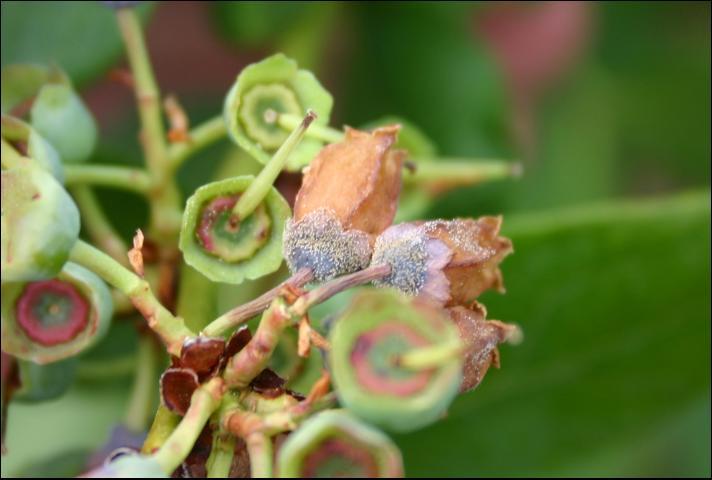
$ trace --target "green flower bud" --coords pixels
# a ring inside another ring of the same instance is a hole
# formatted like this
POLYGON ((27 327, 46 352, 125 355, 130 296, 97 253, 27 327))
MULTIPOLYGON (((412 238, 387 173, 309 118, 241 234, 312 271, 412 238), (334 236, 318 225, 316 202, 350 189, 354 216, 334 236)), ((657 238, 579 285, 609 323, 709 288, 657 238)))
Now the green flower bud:
POLYGON ((70 85, 63 83, 55 83, 42 86, 33 104, 31 111, 31 122, 34 128, 56 148, 62 160, 67 163, 77 163, 86 161, 93 151, 97 140, 97 128, 93 117, 80 98, 70 85))
POLYGON ((64 174, 60 157, 54 147, 46 140, 33 128, 28 124, 17 118, 7 115, 2 115, 1 126, 2 134, 2 138, 8 142, 17 150, 19 154, 28 157, 36 162, 40 166, 52 174, 60 183, 64 183, 64 174))
POLYGON ((53 277, 59 272, 69 257, 70 251, 76 242, 79 234, 80 222, 79 212, 72 199, 55 178, 44 170, 35 166, 21 166, 2 171, 2 229, 1 252, 2 282, 38 280, 53 277))
POLYGON ((255 178, 252 176, 240 176, 202 186, 188 199, 184 216, 179 245, 186 262, 207 277, 214 281, 237 284, 246 279, 255 279, 277 270, 282 262, 282 241, 284 225, 290 214, 289 206, 276 189, 271 188, 265 199, 252 214, 241 220, 237 219, 232 210, 240 195, 255 178))
POLYGON ((27 282, 6 283, 2 285, 2 350, 19 358, 41 364, 53 362, 75 355, 91 346, 102 337, 108 328, 113 311, 113 306, 110 291, 100 278, 90 271, 74 263, 67 263, 56 279, 27 282))
MULTIPOLYGON (((290 132, 268 118, 271 114, 290 114, 302 117, 308 109, 315 111, 318 117, 314 123, 318 125, 328 125, 333 99, 311 72, 298 69, 296 62, 281 54, 276 54, 257 63, 248 66, 241 71, 225 99, 224 108, 224 116, 230 135, 236 143, 261 163, 266 164, 272 155, 286 139, 290 132)), ((287 166, 288 170, 295 171, 308 164, 321 148, 322 142, 312 138, 305 138, 290 157, 287 166)))
POLYGON ((288 436, 278 453, 277 463, 279 476, 283 478, 335 478, 339 477, 362 478, 390 478, 403 476, 402 458, 397 446, 386 435, 374 428, 361 422, 347 412, 338 410, 332 410, 319 413, 306 421, 295 431, 288 436))
POLYGON ((60 397, 73 383, 78 363, 78 357, 72 357, 64 360, 45 365, 39 365, 33 362, 21 360, 18 361, 18 369, 20 386, 13 396, 13 401, 28 402, 37 402, 49 400, 60 397))
POLYGON ((457 350, 461 347, 457 331, 442 311, 429 303, 414 301, 391 289, 365 291, 355 297, 347 310, 336 319, 329 335, 331 346, 329 360, 334 386, 341 402, 344 406, 366 420, 394 431, 411 431, 427 425, 441 417, 456 394, 462 378, 462 357, 457 350), (415 368, 400 363, 406 354, 454 345, 453 354, 439 359, 427 366, 415 368))

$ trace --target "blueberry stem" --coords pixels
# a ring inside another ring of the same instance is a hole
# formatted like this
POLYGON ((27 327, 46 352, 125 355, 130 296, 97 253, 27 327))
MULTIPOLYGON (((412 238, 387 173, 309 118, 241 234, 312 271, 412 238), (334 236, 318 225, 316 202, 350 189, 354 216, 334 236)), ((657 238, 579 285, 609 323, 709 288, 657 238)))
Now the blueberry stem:
POLYGON ((247 218, 262 201, 272 187, 275 180, 286 164, 290 155, 299 144, 303 138, 308 128, 316 118, 316 114, 313 111, 309 110, 306 115, 295 128, 269 161, 241 195, 233 208, 232 212, 239 219, 247 218))
POLYGON ((496 160, 488 160, 457 158, 419 159, 412 159, 415 168, 412 170, 404 169, 403 179, 405 183, 418 184, 430 184, 446 186, 448 188, 478 184, 488 181, 520 176, 522 171, 521 163, 496 160))
POLYGON ((142 195, 147 195, 151 188, 151 177, 142 169, 136 168, 105 165, 64 165, 65 178, 65 182, 68 186, 82 184, 89 184, 115 188, 136 193, 142 195))
POLYGON ((201 334, 208 336, 218 336, 229 329, 237 327, 256 315, 264 311, 271 303, 285 288, 290 287, 299 288, 312 280, 313 275, 310 269, 301 269, 286 280, 270 290, 253 300, 237 307, 223 314, 208 325, 202 330, 201 334))
MULTIPOLYGON (((306 135, 312 138, 328 143, 337 143, 343 140, 344 136, 343 132, 333 128, 315 123, 306 135)), ((272 111, 268 111, 266 117, 268 123, 272 123, 276 122, 279 126, 286 130, 292 130, 301 123, 301 118, 297 115, 285 113, 279 113, 272 111)))
POLYGON ((223 138, 227 135, 227 128, 223 116, 220 115, 206 121, 190 130, 188 134, 188 141, 173 144, 168 147, 168 154, 170 161, 170 168, 174 171, 178 169, 186 160, 196 153, 223 138))
POLYGON ((133 75, 136 99, 141 125, 140 139, 152 183, 150 194, 150 231, 153 237, 162 247, 173 248, 181 226, 181 218, 180 197, 173 173, 169 166, 166 139, 161 107, 160 94, 154 75, 140 22, 137 15, 133 9, 119 9, 116 13, 118 24, 123 38, 128 59, 133 75))
POLYGON ((425 370, 441 366, 446 362, 455 357, 463 355, 464 347, 460 340, 456 338, 456 341, 441 343, 413 349, 395 358, 394 363, 400 367, 413 370, 425 370))
POLYGON ((213 441, 210 455, 206 463, 207 474, 207 478, 228 478, 233 461, 235 446, 235 438, 231 435, 226 435, 218 429, 213 434, 213 441))
POLYGON ((190 452, 209 418, 219 405, 223 394, 223 382, 219 377, 215 377, 197 389, 192 395, 190 407, 181 421, 165 442, 153 456, 159 464, 166 475, 171 475, 176 468, 182 463, 190 452))
POLYGON ((186 327, 182 318, 175 316, 160 303, 153 293, 148 282, 130 271, 108 255, 82 240, 78 240, 69 256, 71 260, 93 271, 108 283, 127 295, 135 307, 146 319, 149 327, 157 333, 166 346, 169 353, 178 356, 184 340, 195 335, 186 327))

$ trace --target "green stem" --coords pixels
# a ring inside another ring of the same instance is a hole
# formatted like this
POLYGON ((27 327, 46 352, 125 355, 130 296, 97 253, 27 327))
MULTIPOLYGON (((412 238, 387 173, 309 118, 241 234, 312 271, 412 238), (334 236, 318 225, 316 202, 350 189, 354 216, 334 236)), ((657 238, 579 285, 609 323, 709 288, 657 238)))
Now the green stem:
POLYGON ((422 183, 444 184, 450 187, 471 185, 493 180, 521 176, 522 165, 517 162, 509 162, 493 160, 487 161, 464 159, 444 158, 428 160, 416 158, 412 161, 416 164, 415 170, 411 172, 405 171, 403 178, 404 182, 413 184, 422 183))
POLYGON ((213 433, 213 442, 211 452, 206 464, 207 474, 207 478, 228 478, 233 461, 235 445, 235 438, 231 435, 224 435, 217 431, 213 433))
POLYGON ((133 432, 144 433, 152 412, 154 392, 157 375, 157 362, 154 341, 151 335, 142 334, 139 338, 137 356, 136 368, 133 387, 124 421, 125 425, 133 432))
POLYGON ((309 282, 314 277, 310 269, 302 269, 280 284, 253 300, 237 307, 227 312, 216 319, 204 328, 201 334, 208 336, 217 336, 232 328, 236 327, 265 310, 270 304, 287 286, 299 288, 309 282))
POLYGON ((262 433, 256 432, 249 435, 245 440, 248 453, 250 458, 251 478, 272 478, 273 462, 273 447, 271 438, 262 433))
POLYGON ((65 181, 66 185, 89 184, 110 187, 129 191, 137 193, 141 195, 146 195, 151 188, 151 180, 149 175, 142 169, 126 167, 103 165, 64 165, 65 181))
POLYGON ((163 445, 173 432, 177 426, 181 418, 180 416, 174 413, 162 404, 159 403, 154 419, 141 449, 141 453, 146 454, 150 454, 156 451, 163 445))
POLYGON ((221 379, 216 377, 212 379, 197 389, 192 395, 190 407, 181 421, 165 442, 154 455, 154 459, 157 461, 166 475, 171 475, 176 468, 182 463, 190 452, 202 430, 209 418, 219 405, 222 396, 223 384, 221 379))
POLYGON ((391 269, 390 265, 375 265, 354 273, 338 277, 320 285, 299 298, 294 303, 289 309, 290 313, 293 317, 302 317, 313 306, 323 302, 342 291, 386 276, 390 273, 391 269))
POLYGON ((223 375, 228 386, 232 388, 244 388, 266 367, 278 343, 283 330, 290 324, 290 319, 285 302, 278 297, 272 303, 269 309, 264 312, 254 336, 245 347, 232 357, 225 368, 223 375))
POLYGON ((233 214, 239 219, 247 218, 262 201, 272 187, 275 180, 286 164, 290 155, 301 141, 310 125, 316 118, 316 114, 310 110, 275 153, 271 159, 264 167, 239 198, 232 210, 233 214))
POLYGON ((80 210, 82 222, 82 225, 86 230, 93 242, 110 255, 125 267, 129 266, 127 254, 128 247, 118 234, 103 211, 91 189, 86 186, 76 186, 69 189, 80 210))
POLYGON ((204 148, 225 137, 227 133, 227 129, 222 114, 205 122, 192 129, 188 135, 188 141, 179 143, 173 144, 168 148, 168 154, 170 161, 170 168, 174 171, 178 169, 189 157, 204 148))
POLYGON ((75 245, 70 256, 71 260, 93 271, 107 282, 128 296, 136 308, 146 319, 150 328, 155 331, 166 345, 168 352, 179 357, 184 339, 195 335, 185 325, 183 319, 170 313, 157 299, 146 281, 124 267, 108 255, 80 239, 75 245))
POLYGON ((453 358, 461 355, 463 351, 463 344, 458 338, 457 341, 442 343, 413 349, 399 356, 395 360, 395 364, 406 369, 417 370, 424 370, 441 366, 444 363, 453 358))
MULTIPOLYGON (((341 142, 344 138, 344 133, 341 131, 324 125, 314 124, 307 133, 306 135, 312 138, 328 143, 336 143, 341 142)), ((272 111, 268 111, 266 116, 267 120, 274 118, 274 121, 281 127, 286 130, 292 130, 298 126, 302 120, 298 115, 283 113, 279 113, 272 111)))
POLYGON ((138 17, 133 9, 119 9, 116 14, 119 27, 124 41, 129 62, 132 70, 136 97, 141 125, 140 137, 152 183, 150 195, 150 218, 152 235, 161 246, 170 246, 175 243, 181 224, 180 196, 169 163, 160 103, 160 93, 155 79, 138 17))

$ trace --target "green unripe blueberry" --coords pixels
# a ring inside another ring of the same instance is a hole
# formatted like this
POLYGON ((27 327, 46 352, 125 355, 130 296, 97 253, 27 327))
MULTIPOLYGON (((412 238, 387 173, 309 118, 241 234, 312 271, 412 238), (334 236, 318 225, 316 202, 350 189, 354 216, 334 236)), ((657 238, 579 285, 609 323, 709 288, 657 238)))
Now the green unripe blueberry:
POLYGON ((97 139, 97 128, 93 117, 80 98, 70 85, 62 83, 54 83, 45 85, 41 88, 33 104, 31 111, 31 122, 34 128, 56 148, 63 162, 70 163, 79 163, 88 160, 95 147, 97 139))
POLYGON ((295 431, 291 433, 279 450, 277 459, 278 473, 281 478, 335 478, 339 477, 362 478, 390 478, 404 476, 401 455, 396 445, 383 433, 373 427, 363 423, 347 412, 339 410, 331 410, 319 413, 306 421, 295 431))
POLYGON ((79 212, 72 199, 62 186, 51 174, 36 166, 21 166, 2 171, 2 235, 1 246, 2 282, 9 282, 36 280, 54 277, 66 262, 79 234, 80 224, 79 212))
POLYGON ((78 357, 72 357, 64 360, 44 365, 40 365, 30 361, 18 360, 18 369, 20 386, 13 396, 13 401, 32 403, 54 399, 60 397, 73 383, 78 363, 78 357))
POLYGON ((458 332, 441 310, 428 303, 415 301, 392 289, 364 291, 355 296, 346 311, 335 320, 329 335, 331 346, 329 360, 334 386, 342 405, 365 420, 393 431, 411 431, 427 425, 441 417, 458 391, 462 376, 462 357, 456 355, 443 360, 435 366, 419 369, 407 368, 398 364, 398 358, 412 350, 435 346, 459 344, 458 332))
POLYGON ((60 157, 55 148, 46 140, 33 128, 28 124, 17 118, 3 114, 1 122, 2 138, 8 142, 17 149, 19 154, 27 157, 52 174, 60 183, 64 183, 64 174, 60 157))
POLYGON ((154 457, 138 454, 125 454, 111 461, 106 462, 105 464, 86 473, 81 477, 90 478, 167 478, 169 477, 162 469, 158 461, 154 457))
POLYGON ((213 281, 237 284, 247 279, 255 279, 277 270, 282 262, 282 241, 284 226, 291 213, 287 203, 275 188, 271 188, 262 203, 246 219, 237 219, 231 212, 240 195, 255 178, 252 176, 239 176, 202 186, 188 199, 182 225, 179 246, 187 263, 213 281))
MULTIPOLYGON (((296 62, 281 54, 277 54, 250 65, 242 70, 228 93, 224 103, 224 116, 231 138, 242 148, 260 162, 266 164, 274 153, 287 138, 289 131, 266 118, 266 113, 270 110, 278 114, 285 113, 302 117, 307 110, 311 109, 318 114, 314 124, 328 125, 333 99, 311 72, 298 69, 296 62)), ((305 138, 290 156, 286 166, 288 170, 295 171, 308 164, 321 148, 323 143, 312 138, 305 138)))
POLYGON ((114 310, 110 291, 100 278, 90 271, 69 261, 55 279, 26 282, 2 283, 2 350, 19 358, 41 364, 54 362, 73 356, 95 344, 107 331, 114 310))

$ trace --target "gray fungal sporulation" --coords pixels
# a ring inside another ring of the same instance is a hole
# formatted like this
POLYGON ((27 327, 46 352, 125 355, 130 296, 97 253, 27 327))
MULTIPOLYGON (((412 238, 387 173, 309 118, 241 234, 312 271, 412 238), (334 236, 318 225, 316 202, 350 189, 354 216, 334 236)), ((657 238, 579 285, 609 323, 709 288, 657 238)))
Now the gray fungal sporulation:
POLYGON ((368 235, 363 232, 355 230, 344 231, 340 222, 331 212, 322 208, 310 213, 297 222, 288 221, 284 232, 284 255, 290 269, 293 273, 303 268, 310 268, 316 281, 322 282, 338 276, 358 271, 368 266, 371 255, 371 249, 368 235))
POLYGON ((417 295, 425 284, 427 272, 427 251, 426 246, 427 238, 422 227, 409 224, 402 224, 388 229, 381 234, 376 241, 371 265, 386 264, 391 265, 391 274, 373 283, 378 286, 391 286, 411 295, 417 295))

